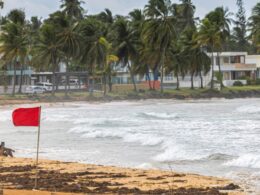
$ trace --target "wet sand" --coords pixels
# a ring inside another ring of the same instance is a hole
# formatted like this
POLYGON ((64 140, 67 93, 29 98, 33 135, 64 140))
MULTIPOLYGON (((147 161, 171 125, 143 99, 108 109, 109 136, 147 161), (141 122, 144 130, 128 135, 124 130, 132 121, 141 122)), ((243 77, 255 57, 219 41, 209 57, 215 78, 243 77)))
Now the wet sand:
POLYGON ((202 176, 194 174, 186 174, 156 170, 145 170, 93 165, 65 162, 41 160, 39 166, 39 190, 42 192, 32 191, 34 184, 36 169, 34 165, 34 160, 30 159, 16 158, 0 158, 0 184, 4 189, 4 195, 48 195, 55 194, 60 195, 73 194, 171 194, 211 195, 226 194, 244 194, 240 188, 229 180, 219 178, 202 176), (50 192, 64 192, 60 194, 50 192))

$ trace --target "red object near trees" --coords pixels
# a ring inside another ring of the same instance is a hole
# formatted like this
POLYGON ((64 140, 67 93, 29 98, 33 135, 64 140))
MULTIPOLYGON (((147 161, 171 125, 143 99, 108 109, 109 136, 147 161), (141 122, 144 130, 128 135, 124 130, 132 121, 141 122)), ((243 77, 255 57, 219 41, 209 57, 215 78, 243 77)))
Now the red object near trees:
POLYGON ((38 127, 40 124, 40 115, 41 109, 40 107, 36 107, 34 108, 21 108, 14 110, 12 116, 13 120, 13 124, 16 126, 25 126, 38 127))

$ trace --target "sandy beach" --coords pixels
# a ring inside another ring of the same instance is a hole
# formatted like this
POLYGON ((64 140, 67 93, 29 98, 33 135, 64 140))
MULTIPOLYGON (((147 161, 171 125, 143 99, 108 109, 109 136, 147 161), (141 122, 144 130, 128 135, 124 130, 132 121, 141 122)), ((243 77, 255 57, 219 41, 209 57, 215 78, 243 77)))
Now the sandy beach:
POLYGON ((1 158, 0 178, 0 182, 4 190, 4 195, 23 195, 27 194, 38 195, 44 195, 53 194, 62 195, 75 193, 73 194, 207 194, 211 195, 224 194, 243 194, 241 189, 229 180, 219 178, 202 176, 194 174, 187 174, 177 173, 173 171, 168 172, 157 170, 152 170, 130 169, 124 168, 74 163, 45 160, 40 160, 39 171, 39 191, 31 191, 34 185, 35 170, 34 161, 33 159, 18 158, 1 158), (49 193, 51 192, 63 192, 61 193, 49 193))

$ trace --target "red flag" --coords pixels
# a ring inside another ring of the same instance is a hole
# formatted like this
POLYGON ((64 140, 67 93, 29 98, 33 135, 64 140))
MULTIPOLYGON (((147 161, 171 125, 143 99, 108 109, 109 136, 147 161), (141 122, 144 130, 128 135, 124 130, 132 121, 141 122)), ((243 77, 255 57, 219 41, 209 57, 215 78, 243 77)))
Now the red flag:
POLYGON ((31 126, 36 127, 40 125, 40 116, 41 108, 39 107, 35 107, 37 108, 21 108, 14 110, 13 115, 12 113, 13 120, 13 124, 16 126, 31 126))

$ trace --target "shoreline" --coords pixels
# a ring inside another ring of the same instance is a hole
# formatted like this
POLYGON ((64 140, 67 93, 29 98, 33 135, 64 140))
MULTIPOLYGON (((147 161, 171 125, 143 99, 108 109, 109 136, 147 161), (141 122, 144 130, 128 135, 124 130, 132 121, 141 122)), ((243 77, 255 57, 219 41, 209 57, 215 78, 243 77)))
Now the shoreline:
POLYGON ((200 100, 223 99, 229 99, 252 98, 260 98, 260 89, 254 89, 246 90, 242 88, 234 90, 232 89, 227 89, 222 91, 212 90, 205 90, 199 91, 195 90, 181 91, 183 90, 177 91, 165 92, 162 94, 159 92, 155 91, 141 92, 137 93, 131 92, 123 94, 109 94, 105 97, 99 93, 91 95, 86 92, 78 93, 73 93, 69 94, 66 98, 63 93, 57 93, 54 97, 49 94, 45 94, 36 96, 32 96, 20 95, 15 97, 4 95, 0 95, 0 106, 9 105, 23 104, 40 103, 50 103, 83 102, 98 102, 105 103, 103 102, 126 101, 154 100, 158 99, 167 100, 200 100))
MULTIPOLYGON (((241 188, 230 180, 221 178, 204 176, 187 173, 180 173, 172 171, 135 169, 110 166, 95 165, 47 160, 40 160, 39 169, 39 187, 40 191, 53 192, 57 192, 83 194, 89 193, 90 194, 200 194, 217 195, 221 194, 234 195, 243 195, 245 194, 241 188)), ((4 194, 9 195, 13 194, 22 195, 22 191, 16 191, 19 190, 31 190, 34 185, 35 168, 33 159, 23 158, 0 158, 1 165, 0 180, 1 185, 7 190, 4 194), (9 190, 16 190, 14 191, 7 191, 9 190)))

